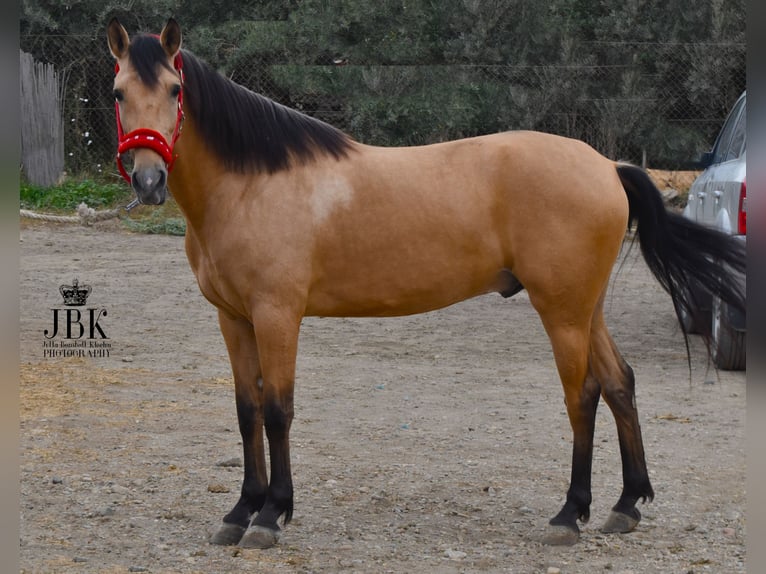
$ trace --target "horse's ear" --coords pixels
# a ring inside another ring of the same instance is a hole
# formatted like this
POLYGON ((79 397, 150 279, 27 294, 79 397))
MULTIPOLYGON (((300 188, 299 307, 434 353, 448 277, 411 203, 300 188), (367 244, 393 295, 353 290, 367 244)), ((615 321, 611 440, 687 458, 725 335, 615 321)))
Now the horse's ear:
POLYGON ((160 38, 160 42, 163 48, 170 59, 173 59, 181 48, 182 40, 181 28, 177 21, 171 17, 166 24, 161 33, 160 38))
POLYGON ((116 17, 113 17, 110 21, 107 28, 107 36, 109 48, 114 57, 119 60, 123 58, 127 54, 128 48, 130 42, 128 34, 124 27, 120 24, 116 17))

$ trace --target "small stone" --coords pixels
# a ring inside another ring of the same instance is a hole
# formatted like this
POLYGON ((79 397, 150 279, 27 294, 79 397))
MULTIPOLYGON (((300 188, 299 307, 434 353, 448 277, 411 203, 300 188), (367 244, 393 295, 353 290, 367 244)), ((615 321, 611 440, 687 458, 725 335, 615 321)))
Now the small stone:
POLYGON ((242 459, 238 457, 234 457, 217 463, 217 467, 242 467, 243 463, 242 459))
POLYGON ((134 360, 132 356, 126 356, 122 357, 122 362, 130 363, 134 360))
POLYGON ((73 562, 76 563, 85 563, 88 561, 87 559, 82 557, 77 556, 73 558, 73 562))
POLYGON ((547 568, 546 574, 561 574, 561 569, 557 567, 551 566, 547 568))
POLYGON ((149 572, 148 568, 140 566, 130 566, 128 570, 130 572, 149 572))
POLYGON ((98 511, 98 515, 101 516, 105 517, 114 515, 116 512, 114 508, 110 506, 106 507, 105 507, 98 511))
POLYGON ((444 553, 445 557, 451 560, 461 560, 467 556, 466 552, 451 549, 447 549, 444 553))
POLYGON ((726 527, 728 528, 724 528, 722 532, 725 537, 728 538, 734 538, 736 535, 736 531, 734 528, 726 527))
POLYGON ((131 492, 129 488, 116 484, 112 485, 111 485, 109 489, 111 493, 116 494, 128 494, 131 492))
POLYGON ((63 484, 63 479, 59 477, 52 477, 51 481, 53 485, 54 484, 63 484))
POLYGON ((229 493, 230 491, 229 487, 221 484, 214 483, 208 485, 207 490, 212 493, 229 493))

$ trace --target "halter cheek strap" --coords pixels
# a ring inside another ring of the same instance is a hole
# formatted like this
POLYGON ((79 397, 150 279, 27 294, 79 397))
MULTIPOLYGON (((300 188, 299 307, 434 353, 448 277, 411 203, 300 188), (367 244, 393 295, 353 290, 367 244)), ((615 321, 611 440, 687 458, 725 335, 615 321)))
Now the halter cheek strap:
MULTIPOLYGON (((172 169, 175 160, 178 156, 173 154, 174 147, 181 133, 184 119, 183 104, 183 88, 184 82, 183 63, 180 51, 174 58, 174 67, 179 73, 181 85, 178 96, 177 116, 175 128, 170 143, 158 131, 147 128, 138 128, 126 134, 123 129, 120 114, 119 102, 115 101, 115 108, 118 142, 118 147, 116 159, 117 165, 121 175, 130 184, 132 179, 124 167, 122 157, 125 152, 137 148, 147 148, 153 150, 162 157, 168 171, 172 169)), ((115 74, 119 73, 119 64, 115 64, 115 74)))

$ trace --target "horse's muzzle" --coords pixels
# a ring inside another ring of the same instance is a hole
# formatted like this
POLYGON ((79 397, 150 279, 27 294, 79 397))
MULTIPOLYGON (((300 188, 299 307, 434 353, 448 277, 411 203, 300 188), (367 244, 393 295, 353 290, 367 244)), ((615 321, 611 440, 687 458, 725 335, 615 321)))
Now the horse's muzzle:
POLYGON ((140 202, 146 205, 160 205, 165 202, 167 194, 166 186, 167 180, 167 169, 163 166, 148 166, 146 167, 136 167, 131 174, 131 184, 140 202))

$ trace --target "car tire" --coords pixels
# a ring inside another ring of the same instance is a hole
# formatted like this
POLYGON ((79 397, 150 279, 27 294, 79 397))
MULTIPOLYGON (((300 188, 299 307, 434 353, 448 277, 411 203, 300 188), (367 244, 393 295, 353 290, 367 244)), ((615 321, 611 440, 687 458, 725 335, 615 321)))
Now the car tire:
POLYGON ((692 306, 691 313, 681 306, 679 320, 681 326, 685 333, 690 334, 709 334, 709 330, 711 323, 711 293, 694 284, 687 298, 692 306))
POLYGON ((703 330, 699 320, 699 316, 691 315, 682 305, 679 310, 679 321, 683 331, 687 334, 700 334, 703 330))
POLYGON ((729 312, 728 305, 717 297, 713 297, 711 314, 712 318, 711 348, 713 362, 717 368, 724 370, 744 370, 746 365, 746 332, 735 330, 729 321, 729 312))

